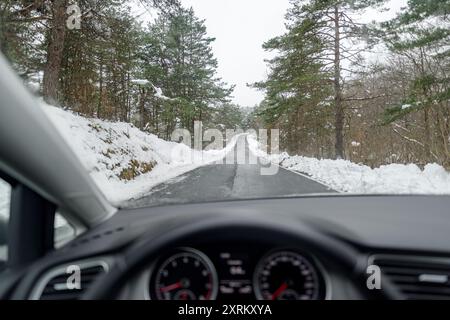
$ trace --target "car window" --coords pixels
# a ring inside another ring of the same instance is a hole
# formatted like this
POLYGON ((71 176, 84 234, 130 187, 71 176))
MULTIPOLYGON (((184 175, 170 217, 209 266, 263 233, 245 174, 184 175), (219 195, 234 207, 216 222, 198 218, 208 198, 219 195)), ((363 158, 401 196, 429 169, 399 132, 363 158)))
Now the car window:
POLYGON ((1 179, 0 180, 0 272, 5 265, 7 261, 7 227, 9 219, 10 201, 11 189, 10 185, 1 179))
MULTIPOLYGON (((11 186, 6 182, 0 178, 0 272, 5 267, 8 257, 8 240, 7 236, 10 217, 11 186)), ((54 228, 55 226, 54 240, 54 244, 56 248, 63 246, 63 245, 76 237, 76 229, 58 212, 55 217, 54 228)))
POLYGON ((76 237, 77 233, 76 234, 76 230, 64 217, 64 216, 59 213, 57 213, 55 219, 54 225, 55 229, 54 238, 54 244, 56 248, 62 247, 62 246, 76 237))

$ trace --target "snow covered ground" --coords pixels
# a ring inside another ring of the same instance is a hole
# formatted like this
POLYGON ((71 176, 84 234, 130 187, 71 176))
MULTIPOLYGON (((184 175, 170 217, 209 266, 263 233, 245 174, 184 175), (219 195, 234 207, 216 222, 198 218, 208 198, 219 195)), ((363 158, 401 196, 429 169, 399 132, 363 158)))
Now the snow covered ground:
POLYGON ((450 173, 440 166, 436 164, 429 164, 422 171, 417 165, 411 164, 407 165, 399 164, 392 164, 373 169, 367 166, 353 163, 349 161, 341 160, 322 160, 298 156, 290 156, 286 153, 270 155, 262 151, 255 137, 249 136, 248 139, 251 150, 256 154, 270 162, 278 164, 284 168, 305 174, 337 191, 345 193, 364 194, 423 194, 450 195, 450 173))
POLYGON ((92 177, 111 203, 117 205, 128 200, 146 195, 156 185, 202 166, 221 160, 234 146, 238 136, 234 137, 224 150, 195 151, 183 144, 164 141, 153 135, 146 133, 127 123, 119 123, 85 118, 61 109, 43 104, 43 109, 62 134, 92 177))

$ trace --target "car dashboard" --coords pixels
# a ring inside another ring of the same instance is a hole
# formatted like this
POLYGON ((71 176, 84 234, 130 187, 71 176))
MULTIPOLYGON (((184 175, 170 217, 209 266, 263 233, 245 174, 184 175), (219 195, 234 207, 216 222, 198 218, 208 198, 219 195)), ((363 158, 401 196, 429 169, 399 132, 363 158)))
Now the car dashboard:
POLYGON ((322 300, 331 297, 331 286, 328 274, 319 260, 297 248, 274 248, 266 245, 227 243, 217 244, 194 248, 190 247, 184 247, 176 248, 162 255, 129 284, 127 293, 122 298, 131 297, 135 299, 164 300, 208 300, 231 301, 280 300, 322 300))
POLYGON ((226 219, 236 222, 220 232, 214 227, 160 250, 143 262, 114 294, 116 299, 143 300, 218 300, 222 301, 360 299, 366 298, 355 286, 355 272, 366 282, 368 266, 378 266, 401 295, 401 299, 450 299, 450 197, 416 196, 329 196, 280 199, 247 200, 122 210, 115 216, 37 262, 24 273, 9 297, 13 299, 66 300, 83 298, 102 276, 108 273, 118 265, 131 263, 127 251, 138 251, 141 238, 151 239, 143 248, 157 239, 175 233, 180 226, 189 226, 226 219), (278 223, 288 225, 300 235, 307 230, 314 230, 315 234, 326 235, 331 244, 338 243, 352 249, 355 266, 353 271, 345 270, 332 258, 309 243, 300 241, 285 241, 269 229, 278 223), (79 266, 84 276, 80 290, 67 290, 66 283, 68 267, 79 266), (267 228, 262 232, 240 228, 243 222, 247 226, 265 220, 267 228))

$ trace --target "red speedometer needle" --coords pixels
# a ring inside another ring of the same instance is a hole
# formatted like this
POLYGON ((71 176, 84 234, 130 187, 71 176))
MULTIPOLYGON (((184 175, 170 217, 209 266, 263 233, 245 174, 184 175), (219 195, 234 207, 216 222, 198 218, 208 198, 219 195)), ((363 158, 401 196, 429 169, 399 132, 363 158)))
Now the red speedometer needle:
POLYGON ((272 296, 271 300, 276 300, 282 293, 288 289, 288 285, 285 283, 283 283, 275 292, 272 296))
POLYGON ((179 282, 174 284, 161 288, 160 291, 163 292, 163 293, 172 291, 178 289, 182 288, 182 284, 183 283, 179 282))

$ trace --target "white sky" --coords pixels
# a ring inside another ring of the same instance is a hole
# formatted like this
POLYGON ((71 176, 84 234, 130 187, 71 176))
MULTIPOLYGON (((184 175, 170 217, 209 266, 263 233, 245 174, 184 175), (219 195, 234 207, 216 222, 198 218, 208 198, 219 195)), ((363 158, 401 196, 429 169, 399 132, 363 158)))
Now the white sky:
POLYGON ((263 43, 273 37, 284 33, 284 16, 289 6, 289 0, 182 0, 183 4, 188 7, 192 6, 198 17, 205 19, 209 35, 217 39, 213 45, 215 55, 219 62, 218 74, 227 82, 236 85, 234 95, 234 102, 244 106, 253 106, 261 102, 264 96, 262 92, 247 87, 246 83, 253 83, 265 79, 267 74, 267 67, 264 59, 269 57, 262 48, 263 43))
MULTIPOLYGON (((214 53, 219 63, 218 75, 227 83, 237 85, 234 94, 234 102, 248 108, 258 104, 264 99, 264 93, 247 87, 247 83, 252 83, 263 80, 267 77, 268 69, 264 60, 271 56, 262 49, 262 44, 268 40, 285 32, 284 17, 289 6, 289 0, 180 0, 185 7, 193 7, 197 16, 205 21, 209 35, 216 38, 213 47, 214 53)), ((401 7, 405 5, 407 0, 391 0, 390 4, 384 6, 391 8, 390 12, 381 13, 376 10, 369 10, 363 15, 362 20, 370 21, 375 20, 382 20, 392 17, 401 7)))

